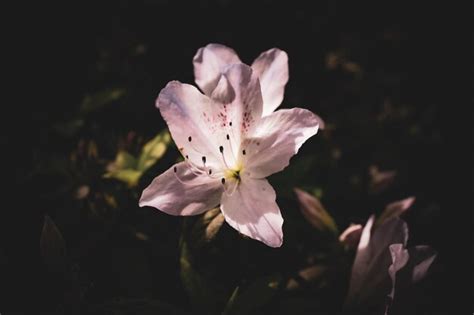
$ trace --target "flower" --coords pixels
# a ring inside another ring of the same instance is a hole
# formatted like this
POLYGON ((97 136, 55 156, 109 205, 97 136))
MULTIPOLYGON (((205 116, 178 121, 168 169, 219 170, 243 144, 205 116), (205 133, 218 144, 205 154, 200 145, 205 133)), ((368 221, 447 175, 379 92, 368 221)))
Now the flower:
POLYGON ((384 310, 386 315, 394 300, 395 290, 400 291, 405 290, 425 277, 436 256, 436 252, 428 246, 422 245, 406 249, 409 234, 407 224, 397 216, 387 219, 373 230, 375 219, 372 214, 362 231, 356 254, 352 268, 349 289, 345 304, 346 309, 353 311, 363 310, 368 314, 381 314, 384 310))
MULTIPOLYGON (((242 63, 234 62, 238 60, 229 54, 221 53, 232 63, 221 69, 217 63, 208 64, 204 61, 195 68, 196 80, 207 95, 202 94, 194 86, 174 81, 170 82, 159 94, 156 105, 168 125, 172 137, 185 160, 176 164, 155 179, 143 192, 139 202, 139 206, 151 206, 171 215, 198 215, 219 205, 227 223, 241 233, 273 247, 281 246, 283 239, 282 225, 283 219, 276 201, 276 193, 265 177, 282 170, 288 165, 291 157, 296 154, 303 143, 318 132, 319 121, 316 115, 302 108, 283 109, 264 115, 264 92, 260 85, 259 75, 267 72, 267 91, 273 90, 271 84, 273 74, 268 74, 274 63, 262 64, 259 72, 242 63), (215 79, 213 70, 218 68, 220 74, 215 79)), ((208 60, 206 48, 200 54, 202 60, 208 60)), ((276 85, 281 85, 281 81, 275 79, 276 85)))

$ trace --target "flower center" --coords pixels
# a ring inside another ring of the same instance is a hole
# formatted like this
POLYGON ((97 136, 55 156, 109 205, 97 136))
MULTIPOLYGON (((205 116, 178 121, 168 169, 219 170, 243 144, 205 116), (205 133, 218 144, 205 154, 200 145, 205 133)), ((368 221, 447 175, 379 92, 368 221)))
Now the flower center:
POLYGON ((241 178, 240 173, 241 175, 242 168, 240 165, 235 169, 227 169, 224 174, 226 179, 235 180, 238 182, 240 182, 241 178))

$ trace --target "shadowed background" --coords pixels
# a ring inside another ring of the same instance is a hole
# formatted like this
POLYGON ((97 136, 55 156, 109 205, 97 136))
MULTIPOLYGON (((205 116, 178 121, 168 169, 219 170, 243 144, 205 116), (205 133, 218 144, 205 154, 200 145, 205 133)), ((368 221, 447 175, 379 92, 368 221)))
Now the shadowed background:
MULTIPOLYGON (((187 297, 179 276, 179 243, 184 221, 149 208, 138 208, 136 202, 140 192, 157 174, 168 168, 178 155, 172 144, 164 156, 142 176, 135 189, 129 189, 123 182, 103 179, 108 164, 114 160, 120 148, 137 155, 142 145, 167 127, 153 104, 159 92, 171 79, 193 84, 192 58, 198 48, 214 42, 228 45, 236 50, 243 62, 250 63, 263 51, 276 46, 289 54, 290 77, 282 107, 301 107, 310 109, 324 119, 328 127, 305 144, 288 169, 270 178, 278 193, 278 200, 285 219, 285 244, 280 251, 268 248, 255 241, 242 241, 234 230, 225 225, 219 233, 216 248, 197 260, 197 268, 214 280, 222 277, 223 294, 229 297, 233 285, 277 273, 290 274, 303 265, 308 256, 325 248, 324 238, 315 233, 299 212, 292 187, 307 189, 320 198, 341 229, 354 222, 363 224, 371 213, 379 213, 387 203, 411 196, 416 196, 416 203, 405 218, 409 224, 412 244, 428 244, 440 251, 443 245, 440 233, 440 199, 444 188, 437 180, 443 142, 441 106, 433 91, 441 87, 433 71, 438 43, 429 17, 420 25, 420 8, 384 4, 376 6, 338 1, 316 2, 311 8, 296 1, 287 2, 203 1, 197 2, 148 0, 62 5, 42 9, 24 29, 38 34, 23 44, 34 52, 33 67, 18 74, 38 84, 36 101, 12 109, 12 124, 2 136, 11 153, 7 158, 13 167, 6 172, 13 179, 4 196, 14 205, 1 212, 0 283, 0 310, 38 310, 61 313, 68 305, 81 304, 80 311, 93 313, 96 306, 111 300, 130 298, 156 300, 187 310, 193 309, 191 299, 187 297), (53 219, 65 240, 68 273, 51 271, 41 254, 40 239, 45 213, 53 219), (392 186, 380 193, 371 190, 370 168, 394 170, 398 173, 392 186), (87 186, 87 197, 78 198, 78 189, 87 186)), ((419 313, 444 312, 440 282, 444 254, 440 252, 432 277, 423 283, 412 303, 419 303, 419 313)), ((323 301, 317 306, 326 311, 329 303, 341 304, 340 288, 320 292, 311 287, 296 297, 323 301)))

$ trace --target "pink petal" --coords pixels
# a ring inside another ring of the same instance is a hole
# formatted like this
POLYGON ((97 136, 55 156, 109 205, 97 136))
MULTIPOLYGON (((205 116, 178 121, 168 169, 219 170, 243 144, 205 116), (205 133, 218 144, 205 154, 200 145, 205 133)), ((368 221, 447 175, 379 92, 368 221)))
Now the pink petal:
POLYGON ((363 228, 362 225, 358 224, 351 224, 339 237, 339 241, 345 245, 349 248, 354 249, 358 246, 362 233, 363 228))
POLYGON ((199 49, 193 59, 195 80, 197 84, 206 95, 211 95, 212 92, 217 85, 221 75, 226 67, 231 64, 242 63, 234 50, 223 45, 217 44, 210 44, 199 49))
POLYGON ((415 197, 410 197, 405 199, 393 202, 387 205, 377 221, 377 225, 382 224, 387 221, 394 217, 397 217, 401 215, 411 207, 415 200, 415 197))
POLYGON ((314 196, 298 188, 294 188, 294 191, 297 197, 300 207, 302 213, 308 222, 316 228, 322 231, 329 230, 337 234, 339 233, 337 226, 333 219, 330 215, 326 210, 320 201, 314 196))
POLYGON ((201 165, 203 157, 205 155, 207 165, 213 167, 220 167, 221 163, 221 159, 219 151, 219 144, 215 140, 222 132, 220 128, 222 121, 218 115, 220 108, 208 97, 202 94, 193 86, 176 81, 172 81, 161 91, 156 102, 161 114, 167 123, 172 137, 183 156, 189 158, 190 161, 197 165, 201 165))
POLYGON ((146 206, 150 206, 172 215, 196 215, 211 209, 219 204, 222 192, 222 185, 219 179, 215 179, 205 176, 197 176, 189 170, 186 162, 182 162, 176 164, 159 176, 155 178, 149 186, 142 193, 139 203, 140 207, 146 206))
POLYGON ((241 233, 249 237, 260 241, 271 247, 281 247, 283 240, 283 233, 282 229, 283 219, 276 201, 276 195, 274 190, 267 180, 263 179, 253 179, 243 176, 238 187, 235 192, 231 193, 225 192, 222 197, 221 206, 222 211, 228 224, 241 233))
POLYGON ((252 133, 261 117, 263 103, 258 79, 253 73, 251 68, 244 64, 235 64, 228 67, 221 77, 218 85, 212 93, 212 98, 216 101, 225 102, 222 104, 214 104, 219 110, 216 118, 220 123, 217 128, 220 135, 213 135, 214 141, 223 149, 219 154, 224 156, 226 162, 224 166, 230 168, 237 167, 238 163, 238 155, 241 139, 252 133))
POLYGON ((314 114, 306 109, 295 108, 276 111, 270 115, 262 118, 251 137, 245 140, 242 144, 242 150, 245 150, 245 154, 242 158, 246 167, 245 173, 249 176, 255 178, 263 178, 282 170, 288 165, 291 157, 296 154, 303 143, 309 138, 317 133, 318 129, 318 120, 314 114))
POLYGON ((274 48, 262 53, 253 63, 252 68, 260 79, 264 104, 263 112, 263 116, 269 115, 280 105, 283 99, 285 86, 289 79, 288 58, 286 52, 276 48, 274 48))
POLYGON ((348 293, 345 304, 351 305, 354 304, 357 297, 360 293, 361 289, 364 285, 366 277, 369 272, 369 265, 372 257, 371 256, 369 245, 371 237, 371 231, 374 221, 375 217, 372 215, 368 220, 362 231, 356 255, 352 267, 348 293))
POLYGON ((392 284, 391 290, 388 296, 390 298, 390 302, 386 306, 385 315, 388 315, 389 306, 390 306, 393 300, 395 295, 396 275, 398 271, 404 267, 407 263, 410 257, 409 253, 405 248, 403 244, 393 244, 389 246, 392 262, 393 263, 389 266, 388 271, 392 284))

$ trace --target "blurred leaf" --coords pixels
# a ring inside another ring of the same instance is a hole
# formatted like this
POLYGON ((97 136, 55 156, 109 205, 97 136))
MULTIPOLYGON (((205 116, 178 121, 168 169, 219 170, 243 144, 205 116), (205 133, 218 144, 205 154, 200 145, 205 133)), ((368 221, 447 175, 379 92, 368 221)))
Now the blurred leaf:
POLYGON ((235 301, 239 293, 239 286, 237 286, 232 293, 229 299, 223 312, 222 312, 224 315, 229 313, 234 306, 235 301))
POLYGON ((290 278, 286 286, 287 290, 292 290, 304 287, 305 283, 314 283, 321 279, 327 270, 327 266, 323 265, 315 265, 313 266, 307 267, 299 271, 296 277, 290 278))
POLYGON ((75 135, 82 128, 84 124, 84 120, 82 119, 75 119, 73 120, 59 123, 55 124, 53 128, 61 135, 67 137, 71 137, 75 135))
POLYGON ((270 276, 258 279, 244 289, 234 290, 235 295, 231 296, 232 302, 230 306, 229 303, 225 313, 226 315, 237 314, 249 314, 268 304, 274 297, 278 291, 281 280, 280 276, 270 276))
POLYGON ((181 245, 181 254, 180 261, 181 271, 180 273, 182 282, 193 306, 197 308, 202 312, 207 314, 216 312, 216 297, 217 295, 215 291, 201 274, 194 269, 191 263, 191 259, 189 249, 187 244, 184 240, 181 245))
POLYGON ((148 169, 160 159, 164 154, 171 139, 170 134, 166 131, 161 132, 151 140, 145 144, 138 159, 133 156, 129 153, 125 151, 119 151, 114 161, 107 167, 108 172, 103 176, 107 178, 113 178, 126 183, 129 187, 133 187, 137 185, 141 176, 148 169))
POLYGON ((151 140, 145 144, 141 152, 140 156, 138 160, 137 169, 142 172, 144 172, 154 164, 158 160, 164 155, 166 151, 171 139, 170 134, 166 131, 162 131, 156 136, 151 140))
POLYGON ((200 247, 206 243, 210 242, 217 234, 222 226, 225 219, 221 212, 219 207, 210 210, 201 215, 193 226, 192 233, 193 247, 200 247))
POLYGON ((142 173, 136 170, 130 169, 123 169, 125 170, 120 170, 105 174, 104 177, 109 178, 114 178, 123 182, 127 183, 129 187, 132 187, 137 185, 142 173))
POLYGON ((90 191, 90 187, 87 185, 80 185, 76 190, 75 194, 75 198, 79 200, 86 198, 89 195, 90 191))
POLYGON ((58 271, 64 271, 66 264, 66 249, 64 240, 62 235, 58 228, 53 221, 48 215, 45 215, 43 227, 40 240, 40 248, 43 259, 46 264, 51 270, 58 271))
POLYGON ((87 312, 87 314, 96 315, 110 314, 117 315, 159 315, 163 314, 170 315, 186 315, 187 313, 169 304, 162 301, 147 299, 118 299, 109 301, 97 306, 92 307, 92 309, 87 312))
POLYGON ((370 184, 369 182, 369 192, 375 194, 379 193, 385 190, 392 185, 398 172, 394 171, 380 171, 378 167, 374 165, 369 167, 370 184))
POLYGON ((117 88, 111 88, 113 89, 108 89, 91 95, 87 95, 83 100, 80 108, 80 112, 86 114, 84 113, 89 113, 100 109, 114 101, 118 100, 125 94, 125 90, 117 88))
POLYGON ((334 314, 334 312, 324 311, 326 310, 321 309, 321 300, 317 298, 312 297, 308 298, 294 297, 290 297, 285 299, 277 301, 274 307, 276 312, 271 314, 278 315, 285 315, 289 314, 294 315, 305 315, 309 314, 320 315, 325 315, 334 314))
POLYGON ((335 235, 339 235, 338 228, 334 220, 321 203, 317 198, 302 190, 297 188, 293 188, 297 196, 301 211, 304 216, 310 224, 321 231, 329 231, 335 235))

